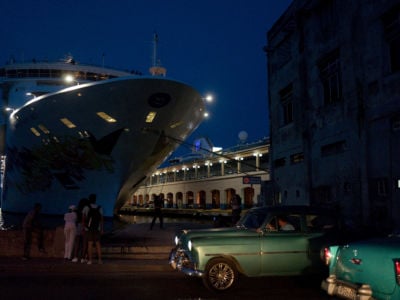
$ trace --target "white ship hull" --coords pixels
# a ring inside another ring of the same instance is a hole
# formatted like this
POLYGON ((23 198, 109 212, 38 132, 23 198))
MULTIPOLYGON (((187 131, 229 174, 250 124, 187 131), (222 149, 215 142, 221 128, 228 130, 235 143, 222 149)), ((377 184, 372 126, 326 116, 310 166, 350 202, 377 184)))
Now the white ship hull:
POLYGON ((15 111, 10 117, 10 122, 6 134, 6 165, 1 206, 3 211, 14 212, 27 212, 36 201, 43 204, 42 212, 46 214, 63 214, 69 206, 92 193, 97 194, 97 203, 102 206, 106 216, 111 216, 127 201, 141 181, 157 167, 199 124, 203 117, 203 101, 200 95, 192 88, 180 82, 156 77, 135 77, 131 76, 80 85, 34 99, 15 111))

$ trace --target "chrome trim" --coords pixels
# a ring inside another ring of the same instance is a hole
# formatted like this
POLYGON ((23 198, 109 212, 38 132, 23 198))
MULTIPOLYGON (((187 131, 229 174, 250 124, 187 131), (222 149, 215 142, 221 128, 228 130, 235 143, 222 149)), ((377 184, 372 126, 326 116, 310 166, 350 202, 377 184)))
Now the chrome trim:
POLYGON ((204 255, 207 256, 213 256, 211 257, 218 256, 227 256, 225 255, 232 256, 245 256, 264 255, 284 254, 289 254, 308 253, 308 251, 263 251, 259 252, 251 252, 243 253, 245 252, 235 253, 209 253, 204 255))
POLYGON ((175 248, 171 250, 169 258, 169 263, 171 267, 175 270, 182 272, 187 275, 190 276, 198 277, 202 277, 204 276, 204 272, 197 270, 193 268, 184 267, 184 263, 183 260, 186 259, 193 263, 190 258, 187 254, 185 250, 179 248, 175 248))

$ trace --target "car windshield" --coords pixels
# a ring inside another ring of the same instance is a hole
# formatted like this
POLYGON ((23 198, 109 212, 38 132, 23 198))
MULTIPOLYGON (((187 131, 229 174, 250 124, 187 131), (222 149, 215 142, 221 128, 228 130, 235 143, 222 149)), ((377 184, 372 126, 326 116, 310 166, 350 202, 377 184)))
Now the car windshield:
POLYGON ((241 219, 237 224, 237 226, 252 229, 256 229, 260 227, 263 223, 266 217, 266 212, 260 211, 255 211, 249 210, 241 219))

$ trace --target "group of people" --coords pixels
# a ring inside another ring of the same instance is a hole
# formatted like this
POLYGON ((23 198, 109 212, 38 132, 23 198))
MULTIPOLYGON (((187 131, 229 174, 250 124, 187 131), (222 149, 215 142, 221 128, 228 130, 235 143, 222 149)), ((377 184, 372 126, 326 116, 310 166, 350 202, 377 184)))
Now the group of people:
MULTIPOLYGON (((64 228, 65 245, 64 250, 64 259, 68 261, 92 264, 93 254, 93 247, 95 247, 97 252, 98 263, 102 265, 101 252, 101 244, 100 240, 104 230, 104 224, 103 211, 101 206, 96 204, 96 194, 90 194, 88 198, 82 198, 79 202, 78 206, 72 205, 69 207, 68 212, 64 214, 64 219, 65 223, 64 228)), ((37 233, 38 247, 40 252, 45 252, 44 248, 43 229, 40 219, 40 214, 42 207, 41 203, 36 203, 33 208, 26 216, 22 224, 24 236, 24 251, 22 259, 27 261, 30 257, 30 253, 33 233, 37 233)))
POLYGON ((89 264, 93 264, 93 247, 95 247, 97 252, 98 263, 102 265, 101 250, 101 236, 104 231, 104 223, 102 207, 96 203, 96 194, 92 194, 87 198, 82 198, 79 202, 78 207, 71 205, 67 213, 65 213, 64 218, 65 223, 64 230, 65 242, 64 259, 68 261, 85 263, 89 264))

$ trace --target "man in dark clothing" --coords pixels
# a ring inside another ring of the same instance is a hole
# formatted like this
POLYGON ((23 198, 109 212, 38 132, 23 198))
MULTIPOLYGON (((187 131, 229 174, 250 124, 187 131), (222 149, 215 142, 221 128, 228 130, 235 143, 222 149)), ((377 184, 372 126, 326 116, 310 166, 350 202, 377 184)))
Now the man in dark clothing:
POLYGON ((22 258, 26 260, 30 258, 30 252, 32 241, 32 236, 33 232, 37 232, 38 236, 38 247, 40 252, 44 252, 43 241, 43 230, 39 220, 39 216, 42 206, 40 203, 36 203, 33 209, 28 213, 23 222, 24 244, 24 254, 22 258))
POLYGON ((233 198, 231 202, 232 212, 232 223, 233 227, 240 219, 241 211, 241 198, 240 196, 236 194, 233 198))
POLYGON ((150 228, 150 230, 152 230, 157 218, 159 218, 160 226, 161 230, 163 227, 163 221, 162 208, 164 205, 164 201, 162 197, 160 196, 155 196, 154 203, 154 215, 150 228))
POLYGON ((92 264, 92 259, 93 245, 95 245, 97 252, 98 264, 102 264, 101 249, 101 237, 104 232, 104 220, 102 207, 96 203, 96 198, 97 198, 95 194, 91 194, 89 197, 89 205, 84 208, 82 212, 82 223, 85 229, 87 237, 87 245, 88 259, 87 264, 92 264))

